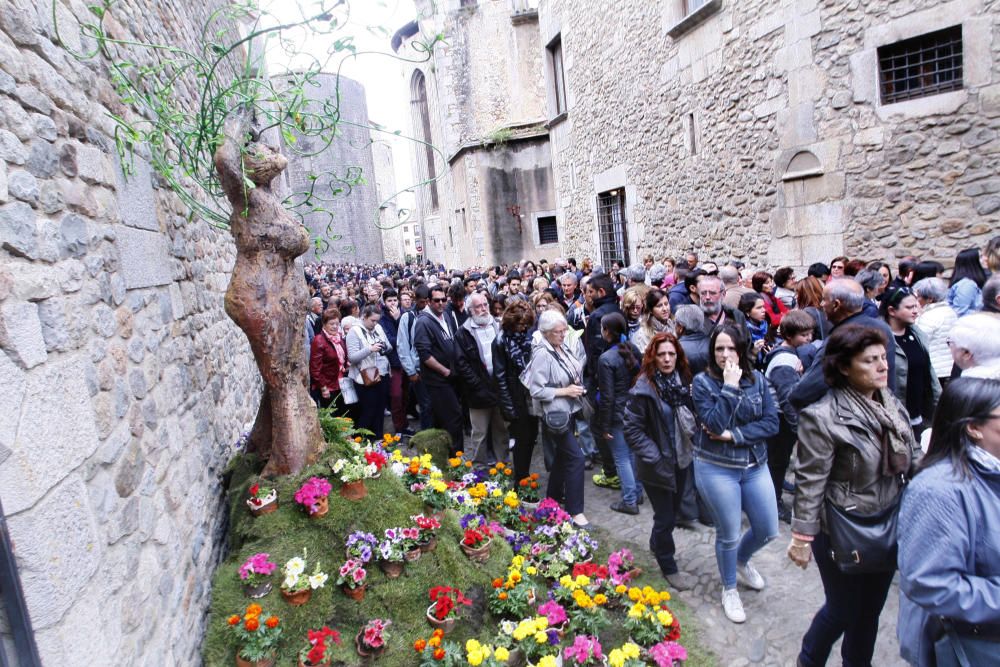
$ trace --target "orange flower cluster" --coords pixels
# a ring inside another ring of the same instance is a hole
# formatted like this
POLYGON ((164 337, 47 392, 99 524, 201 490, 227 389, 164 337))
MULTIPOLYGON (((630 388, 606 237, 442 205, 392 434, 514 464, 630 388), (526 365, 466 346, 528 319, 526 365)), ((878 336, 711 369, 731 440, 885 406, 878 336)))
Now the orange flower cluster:
POLYGON ((503 463, 498 461, 495 465, 495 467, 489 469, 489 474, 492 476, 500 475, 511 476, 513 473, 513 469, 509 466, 503 463))
POLYGON ((444 634, 443 630, 439 628, 434 630, 430 638, 426 639, 421 638, 416 640, 413 645, 414 650, 421 655, 430 647, 433 659, 439 661, 443 659, 446 654, 444 649, 441 645, 444 634))
POLYGON ((528 477, 524 478, 519 481, 519 486, 523 488, 538 489, 539 485, 538 481, 539 477, 539 473, 531 473, 528 477))
MULTIPOLYGON (((248 631, 253 632, 260 628, 260 617, 262 613, 262 608, 257 603, 252 603, 246 609, 242 618, 237 613, 227 618, 228 625, 233 626, 239 625, 242 619, 244 628, 248 631)), ((279 617, 271 615, 264 622, 267 628, 272 629, 276 628, 280 622, 279 617)))

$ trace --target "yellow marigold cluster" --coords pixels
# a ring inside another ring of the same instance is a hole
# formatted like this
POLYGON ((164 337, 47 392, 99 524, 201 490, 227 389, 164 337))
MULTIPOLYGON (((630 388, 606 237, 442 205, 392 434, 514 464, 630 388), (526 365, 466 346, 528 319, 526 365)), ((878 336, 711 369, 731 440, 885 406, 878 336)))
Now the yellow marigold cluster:
POLYGON ((470 639, 465 643, 467 662, 474 667, 478 667, 485 660, 489 658, 492 653, 500 663, 506 663, 510 655, 509 650, 501 646, 495 648, 490 645, 481 644, 477 639, 470 639))
POLYGON ((548 627, 548 619, 544 616, 538 616, 521 620, 515 628, 512 635, 516 641, 523 641, 529 637, 533 637, 537 643, 544 643, 549 640, 545 631, 548 627))
POLYGON ((640 656, 640 647, 632 642, 628 642, 621 647, 613 649, 608 655, 608 660, 610 667, 623 667, 627 660, 637 660, 640 656))
MULTIPOLYGON (((629 588, 627 592, 629 599, 634 602, 641 602, 648 606, 656 606, 671 600, 669 592, 665 591, 657 591, 650 586, 646 586, 641 589, 637 587, 629 588)), ((615 589, 619 593, 620 586, 615 589)))
POLYGON ((503 502, 505 505, 511 508, 517 508, 520 503, 517 495, 515 491, 511 490, 506 493, 504 497, 503 502))
POLYGON ((488 493, 485 484, 479 483, 469 488, 468 487, 467 491, 471 498, 480 500, 486 497, 488 493))
POLYGON ((575 578, 568 574, 560 577, 559 582, 562 587, 570 591, 575 591, 578 589, 586 587, 592 583, 590 578, 584 575, 577 575, 575 578))

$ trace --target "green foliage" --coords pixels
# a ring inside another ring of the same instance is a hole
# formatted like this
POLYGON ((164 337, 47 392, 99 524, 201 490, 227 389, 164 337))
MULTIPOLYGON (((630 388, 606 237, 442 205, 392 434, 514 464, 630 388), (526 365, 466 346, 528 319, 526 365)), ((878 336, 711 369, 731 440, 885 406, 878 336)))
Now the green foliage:
POLYGON ((447 431, 440 429, 427 429, 417 433, 410 439, 410 447, 420 454, 430 453, 434 464, 443 471, 448 469, 447 461, 451 444, 451 438, 447 431))

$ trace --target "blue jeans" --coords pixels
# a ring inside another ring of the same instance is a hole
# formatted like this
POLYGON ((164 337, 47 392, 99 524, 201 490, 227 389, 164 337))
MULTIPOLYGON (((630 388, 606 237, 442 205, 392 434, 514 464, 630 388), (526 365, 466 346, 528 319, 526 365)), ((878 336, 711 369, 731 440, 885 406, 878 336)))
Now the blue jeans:
POLYGON ((747 563, 756 551, 778 536, 777 505, 768 467, 762 463, 745 468, 731 468, 717 465, 696 458, 693 464, 699 493, 713 515, 716 529, 716 539, 715 546, 718 565, 724 589, 736 588, 736 565, 747 563), (740 537, 742 515, 745 511, 749 520, 749 529, 740 537))
POLYGON ((621 491, 622 501, 628 505, 635 505, 642 494, 642 486, 637 480, 634 473, 634 461, 632 452, 625 440, 623 432, 623 426, 613 426, 610 432, 613 437, 608 442, 621 484, 621 491))
POLYGON ((593 435, 592 435, 589 422, 582 418, 582 413, 577 413, 575 421, 576 431, 578 441, 585 456, 594 456, 597 452, 597 448, 595 444, 593 435))

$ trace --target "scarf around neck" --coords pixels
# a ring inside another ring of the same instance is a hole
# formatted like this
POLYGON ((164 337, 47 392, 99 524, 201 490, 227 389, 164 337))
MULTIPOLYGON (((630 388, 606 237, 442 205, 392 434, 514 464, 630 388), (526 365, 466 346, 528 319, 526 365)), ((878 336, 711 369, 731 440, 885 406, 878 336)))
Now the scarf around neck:
POLYGON ((503 344, 508 355, 514 363, 519 373, 523 372, 526 368, 531 357, 531 337, 527 331, 521 332, 504 332, 503 344))
POLYGON ((896 476, 904 473, 909 469, 913 440, 912 431, 907 419, 903 418, 895 406, 893 394, 885 387, 875 392, 874 400, 868 398, 849 385, 841 390, 851 412, 864 424, 877 434, 882 445, 881 462, 881 475, 886 476, 896 476))
POLYGON ((680 382, 678 374, 675 372, 668 375, 656 370, 654 377, 654 383, 661 399, 668 403, 671 407, 676 408, 682 405, 688 406, 691 401, 690 394, 680 382))

